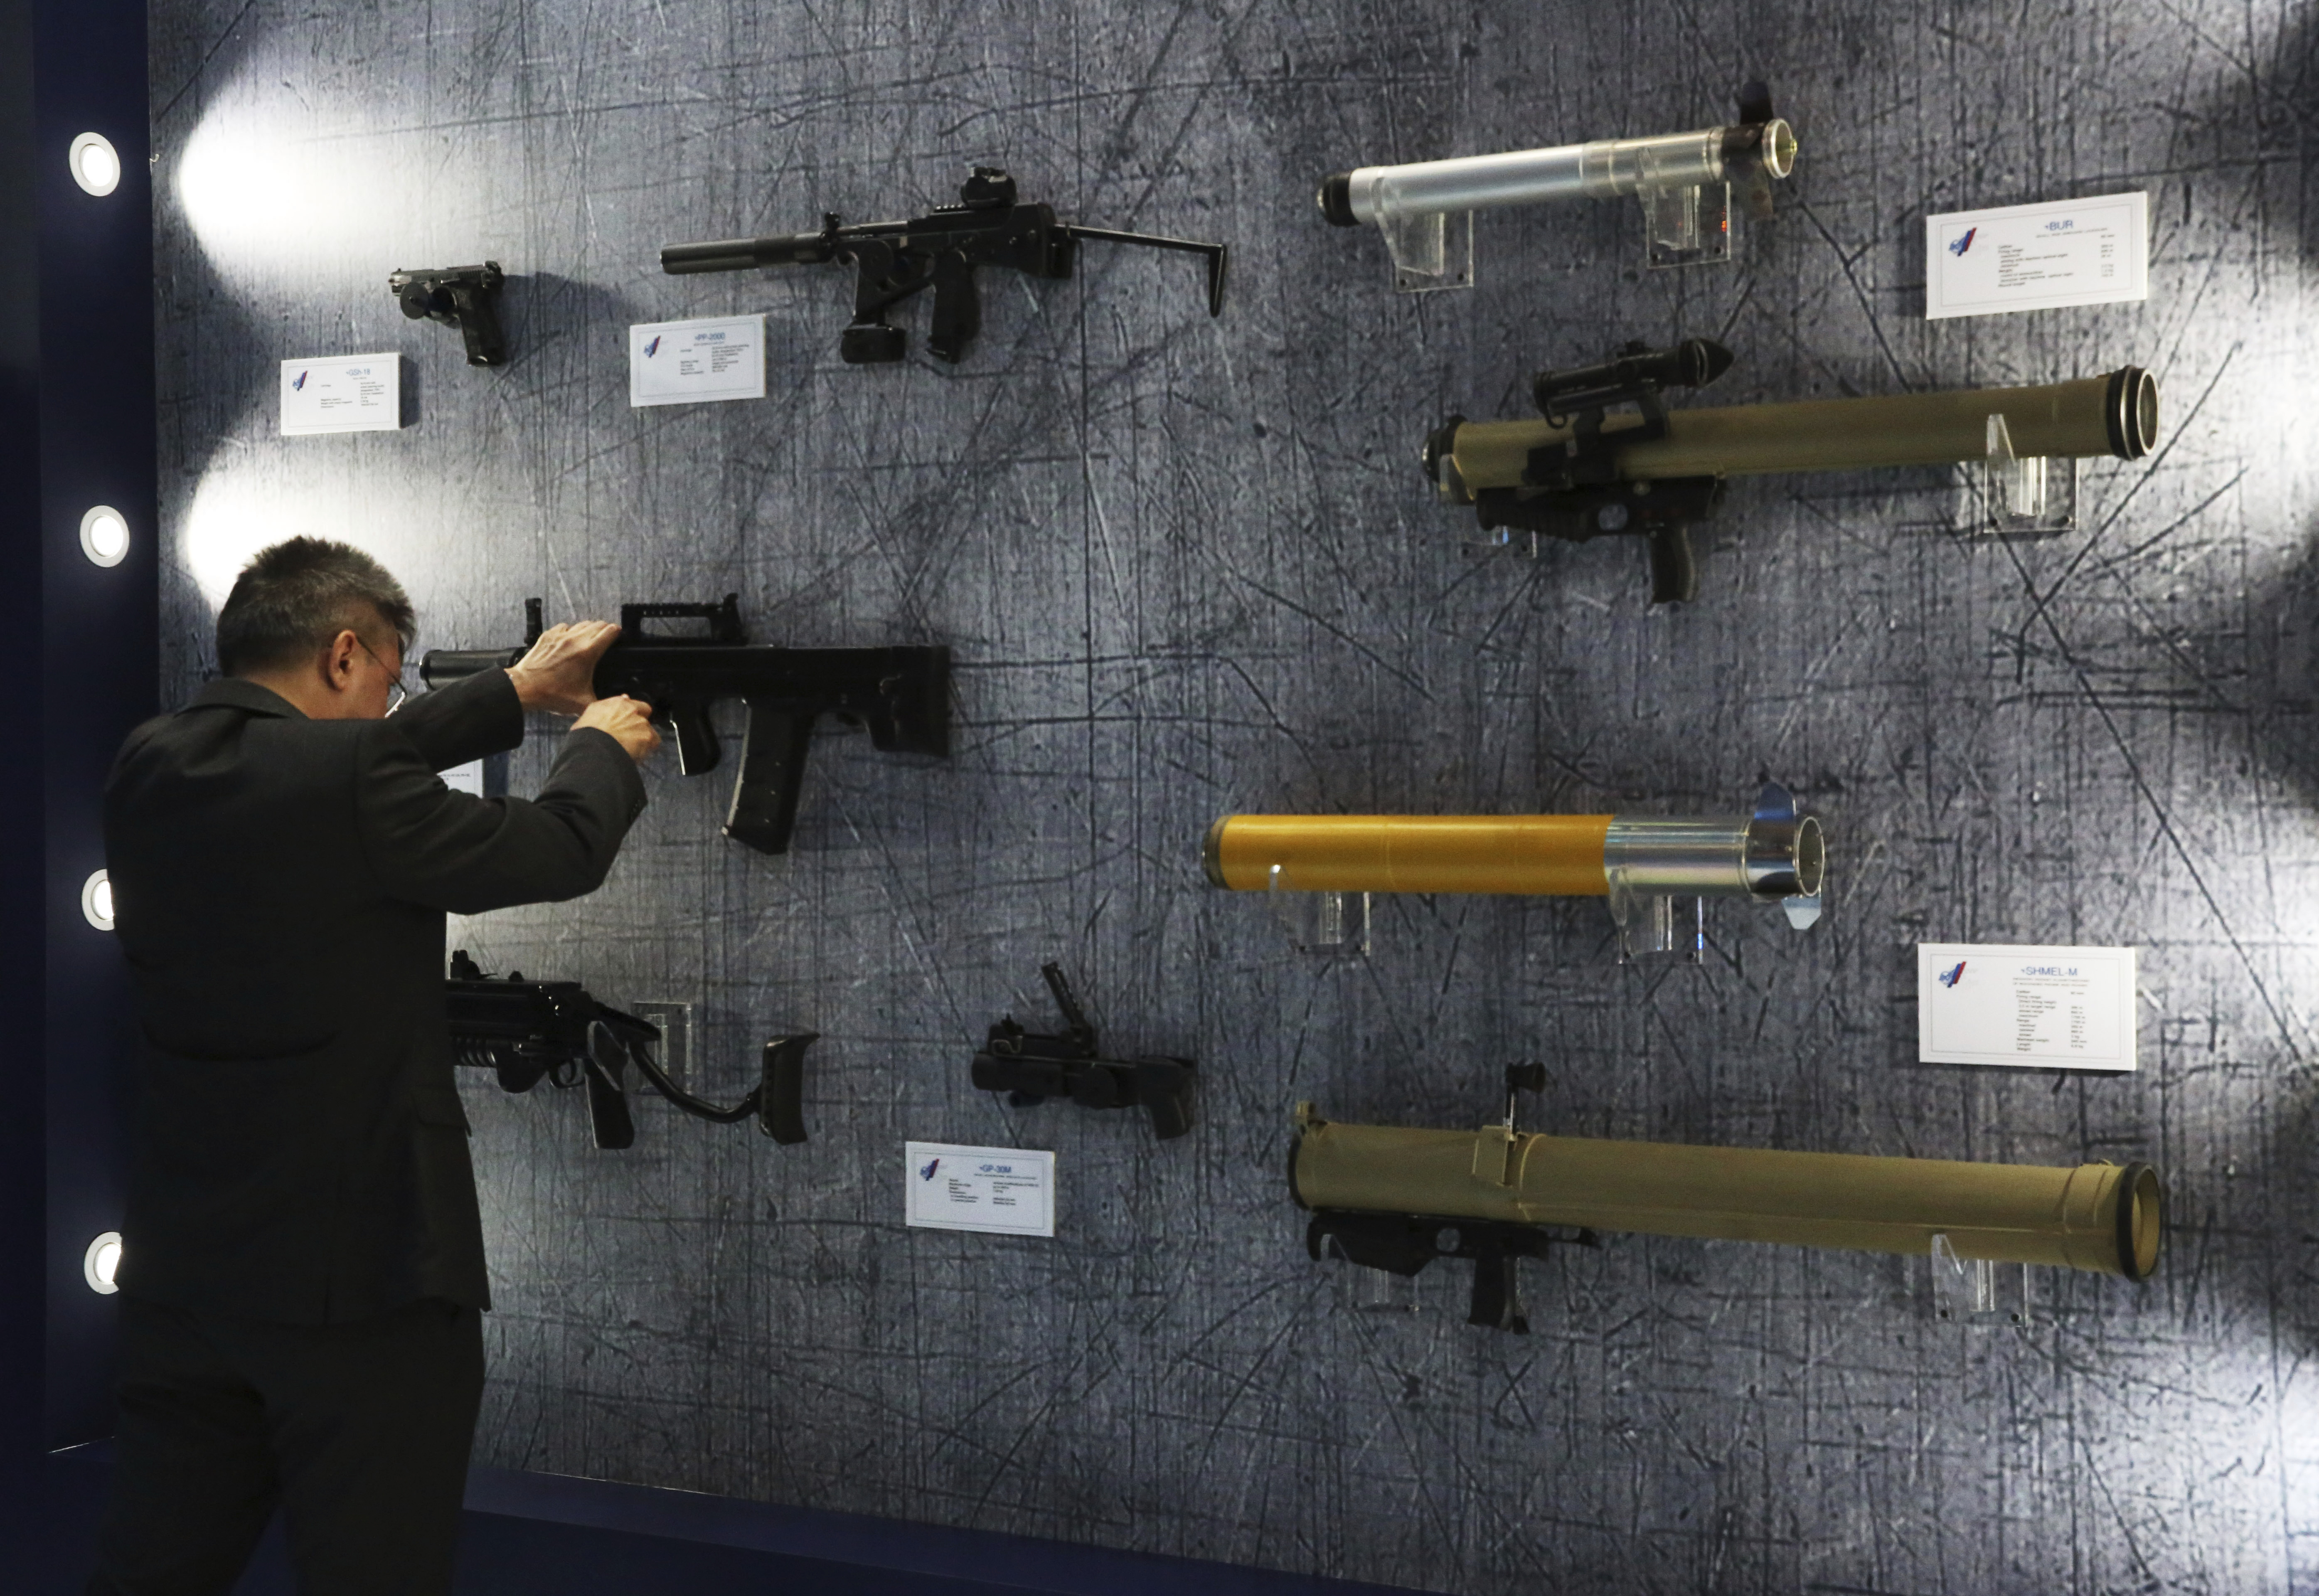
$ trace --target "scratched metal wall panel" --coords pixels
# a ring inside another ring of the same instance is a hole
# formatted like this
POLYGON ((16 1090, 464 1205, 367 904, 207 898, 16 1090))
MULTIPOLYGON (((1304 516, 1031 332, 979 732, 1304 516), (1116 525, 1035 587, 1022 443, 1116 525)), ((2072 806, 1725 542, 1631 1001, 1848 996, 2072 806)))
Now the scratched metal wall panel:
POLYGON ((725 780, 653 771, 653 805, 601 893, 454 927, 487 963, 702 1005, 707 1088, 737 1093, 757 1040, 815 1027, 806 1150, 643 1109, 634 1151, 593 1151, 577 1096, 468 1088, 499 1300, 479 1456, 493 1462, 1473 1592, 1798 1589, 1909 1591, 2318 1589, 2310 1069, 2319 915, 2310 491, 2313 39, 2300 7, 1809 4, 636 6, 185 0, 155 15, 169 695, 198 681, 214 605, 247 551, 297 529, 360 541, 404 575, 437 645, 509 639, 531 593, 560 618, 737 590, 761 639, 948 642, 958 659, 953 758, 911 764, 838 735, 817 742, 795 852, 773 863, 717 839, 725 780), (1921 1264, 1643 1239, 1527 1267, 1533 1335, 1468 1330, 1448 1277, 1413 1317, 1350 1312, 1342 1279, 1304 1259, 1280 1163, 1295 1100, 1347 1117, 1450 1125, 1487 1114, 1502 1063, 1549 1062, 1538 1123, 1574 1132, 1996 1160, 2153 1157, 2173 1183, 2174 1249, 2156 1284, 2046 1278, 2031 1336, 1969 1335, 1929 1321, 1921 1264), (1442 414, 1517 415, 1532 367, 1694 331, 1737 349, 1726 401, 2042 381, 2145 363, 2164 383, 2167 444, 2146 466, 2091 465, 2084 529, 2042 544, 1987 541, 1948 472, 1740 482, 1714 527, 1699 603, 1649 611, 1637 548, 1554 546, 1534 564, 1466 562, 1412 460, 1442 414), (1196 842, 1234 809, 1726 807, 1771 775, 1794 782, 1830 826, 1833 913, 1810 934, 1726 908, 1704 969, 1616 968, 1599 905, 1457 898, 1380 902, 1374 957, 1336 965, 1292 955, 1261 905, 1205 888, 1196 842), (1760 72, 1805 140, 1798 174, 1731 268, 1647 275, 1628 204, 1485 216, 1474 293, 1395 297, 1377 239, 1322 227, 1311 191, 1335 167, 1709 123, 1760 72), (987 277, 984 338, 963 365, 848 369, 835 357, 849 288, 835 270, 669 279, 656 247, 942 203, 972 160, 1003 162, 1072 218, 1232 242, 1230 307, 1208 320, 1191 260, 1088 246, 1077 282, 987 277), (2130 942, 2143 948, 2144 1071, 2076 1080, 1915 1066, 1911 947, 1919 938, 2130 942), (1921 317, 1925 212, 2132 187, 2153 199, 2149 304, 1926 325, 1921 317), (1045 1017, 1044 959, 1063 959, 1117 1043, 1200 1058, 1203 1124, 1164 1149, 1126 1117, 1007 1106, 968 1089, 966 1059, 997 1014, 1045 1017), (1063 1224, 1051 1243, 908 1231, 898 1223, 900 1142, 915 1136, 1058 1149, 1063 1224), (630 410, 623 326, 734 310, 768 313, 772 397, 762 403, 630 410), (276 360, 383 349, 406 355, 416 419, 399 435, 282 440, 272 415, 276 360), (470 372, 450 331, 403 322, 383 288, 389 269, 488 257, 508 266, 512 366, 470 372))

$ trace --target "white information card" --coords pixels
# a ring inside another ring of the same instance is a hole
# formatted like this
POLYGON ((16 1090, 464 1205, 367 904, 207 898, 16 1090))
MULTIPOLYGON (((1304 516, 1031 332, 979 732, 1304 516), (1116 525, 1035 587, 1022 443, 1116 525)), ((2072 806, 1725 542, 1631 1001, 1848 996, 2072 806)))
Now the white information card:
POLYGON ((629 329, 630 398, 632 407, 762 398, 765 397, 764 315, 759 314, 631 326, 629 329))
POLYGON ((281 362, 280 382, 280 432, 285 436, 316 435, 371 430, 399 430, 402 421, 400 386, 401 356, 392 353, 281 362))
POLYGON ((1926 320, 2147 299, 2148 293, 2147 194, 2140 192, 1926 217, 1926 320))
POLYGON ((1920 1061, 2116 1071, 2137 1069, 2136 949, 1919 943, 1917 952, 1920 1061))
POLYGON ((1052 1237, 1054 1233, 1054 1152, 913 1142, 906 1143, 907 1223, 911 1226, 1052 1237))

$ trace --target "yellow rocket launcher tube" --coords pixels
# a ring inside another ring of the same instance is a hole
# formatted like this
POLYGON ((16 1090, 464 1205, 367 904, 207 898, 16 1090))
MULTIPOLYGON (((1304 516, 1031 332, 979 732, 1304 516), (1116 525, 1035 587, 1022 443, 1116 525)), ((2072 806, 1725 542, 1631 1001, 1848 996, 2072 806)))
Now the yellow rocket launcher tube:
POLYGON ((1756 815, 1725 817, 1592 816, 1232 816, 1214 823, 1205 840, 1204 864, 1211 883, 1229 889, 1356 892, 1468 893, 1603 896, 1613 892, 1674 896, 1817 897, 1821 888, 1825 852, 1817 819, 1796 816, 1784 789, 1770 789, 1756 815))
POLYGON ((2162 1232, 2162 1194, 2156 1173, 2146 1165, 2091 1164, 2065 1168, 1566 1138, 1491 1127, 1463 1132, 1331 1123, 1301 1105, 1290 1177, 1297 1202, 1307 1208, 1927 1255, 1935 1234, 1945 1235, 1958 1258, 2062 1267, 2143 1279, 2157 1265, 2162 1232))
MULTIPOLYGON (((2014 455, 2140 458, 2152 447, 2158 424, 2157 384, 2147 371, 2130 366, 2107 375, 2042 386, 1911 394, 1669 411, 1665 436, 1615 452, 1615 475, 1631 481, 1941 464, 1987 458, 1989 416, 2004 415, 2014 455)), ((1455 423, 1429 452, 1430 468, 1444 498, 1464 504, 1481 490, 1523 488, 1532 450, 1568 442, 1573 426, 1542 419, 1455 423)), ((1602 420, 1605 442, 1644 421, 1638 414, 1612 414, 1602 420)))

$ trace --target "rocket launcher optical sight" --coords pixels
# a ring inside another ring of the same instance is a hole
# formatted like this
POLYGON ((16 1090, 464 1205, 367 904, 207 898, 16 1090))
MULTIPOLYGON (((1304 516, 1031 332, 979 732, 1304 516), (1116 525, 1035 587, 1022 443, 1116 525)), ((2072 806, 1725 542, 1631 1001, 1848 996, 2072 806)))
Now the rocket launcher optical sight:
POLYGON ((1767 783, 1752 815, 1726 816, 1232 816, 1214 824, 1203 846, 1206 876, 1216 887, 1246 891, 1489 893, 1606 897, 1624 951, 1674 951, 1686 941, 1694 959, 1703 948, 1703 898, 1737 896, 1782 905, 1793 928, 1806 930, 1820 916, 1825 861, 1823 838, 1818 819, 1800 815, 1787 789, 1767 783), (1678 931, 1674 899, 1702 899, 1688 932, 1678 931))
POLYGON ((1326 221, 1343 228, 1374 222, 1383 232, 1395 268, 1395 286, 1403 292, 1466 287, 1473 283, 1471 217, 1474 211, 1575 199, 1640 195, 1646 211, 1647 265, 1656 267, 1728 261, 1730 256, 1729 201, 1735 185, 1750 216, 1765 220, 1773 214, 1772 183, 1791 173, 1798 146, 1791 124, 1773 115, 1769 88, 1758 80, 1738 93, 1740 120, 1735 125, 1677 134, 1609 140, 1340 172, 1326 177, 1318 196, 1326 221), (1452 248, 1447 218, 1464 212, 1463 249, 1452 248))
POLYGON ((1309 1212, 1308 1252, 1407 1276, 1439 1257, 1470 1258, 1476 1265, 1469 1323, 1526 1331, 1515 1289, 1513 1259, 1541 1255, 1554 1242, 1594 1246, 1600 1231, 1928 1256, 1940 1236, 1956 1258, 2055 1267, 2145 1279, 2158 1264, 2163 1231, 2163 1188, 2150 1165, 2093 1163, 2069 1168, 1557 1137, 1516 1129, 1516 1092, 1543 1086, 1542 1065, 1510 1069, 1505 1122, 1470 1132, 1332 1123, 1300 1104, 1290 1168, 1293 1196, 1309 1212))
POLYGON ((2046 385, 1672 410, 1662 401, 1665 388, 1705 386, 1734 364, 1729 349, 1699 338, 1661 352, 1635 342, 1610 363, 1537 375, 1532 383, 1538 419, 1475 423, 1454 414, 1429 437, 1420 458, 1443 502, 1474 507, 1482 529, 1519 528, 1575 543, 1624 534, 1648 539, 1655 604, 1694 598, 1698 578, 1688 529, 1714 513, 1727 476, 1949 464, 1978 461, 2042 468, 2044 461, 2106 456, 2139 460, 2154 446, 2159 419, 2157 383, 2146 369, 2127 365, 2107 374, 2046 385))

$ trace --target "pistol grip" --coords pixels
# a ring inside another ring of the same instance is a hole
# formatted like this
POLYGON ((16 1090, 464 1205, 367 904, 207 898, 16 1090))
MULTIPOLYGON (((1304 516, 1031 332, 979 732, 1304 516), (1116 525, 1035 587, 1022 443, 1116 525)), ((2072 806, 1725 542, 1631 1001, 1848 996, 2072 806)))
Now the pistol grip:
POLYGON ((762 852, 776 854, 787 852, 800 797, 804 771, 816 716, 812 711, 751 702, 740 772, 724 830, 725 835, 762 852))
POLYGON ((706 704, 687 701, 665 704, 663 710, 675 730, 680 771, 688 777, 715 770, 721 761, 721 744, 708 715, 706 704))
POLYGON ((800 1110, 805 1052, 818 1036, 809 1032, 772 1040, 764 1046, 757 1102, 760 1130, 778 1144, 795 1145, 808 1140, 800 1110))
POLYGON ((636 1133, 620 1076, 626 1050, 601 1021, 591 1024, 582 1060, 593 1139, 599 1149, 621 1150, 633 1146, 636 1133))
POLYGON ((1149 1113, 1156 1139, 1164 1141, 1187 1134, 1192 1126, 1194 1076, 1189 1067, 1171 1061, 1138 1061, 1135 1068, 1138 1097, 1149 1113))
POLYGON ((950 363, 959 363, 979 329, 979 303, 971 262, 958 249, 947 249, 936 257, 933 269, 934 301, 927 347, 931 353, 950 363))
POLYGON ((1697 566, 1687 525, 1677 524, 1655 527, 1647 536, 1654 604, 1692 601, 1696 596, 1698 582, 1697 566))
POLYGON ((1484 1246, 1475 1258, 1475 1273, 1467 1323, 1526 1335, 1529 1329, 1518 1300, 1515 1257, 1494 1247, 1484 1246))

